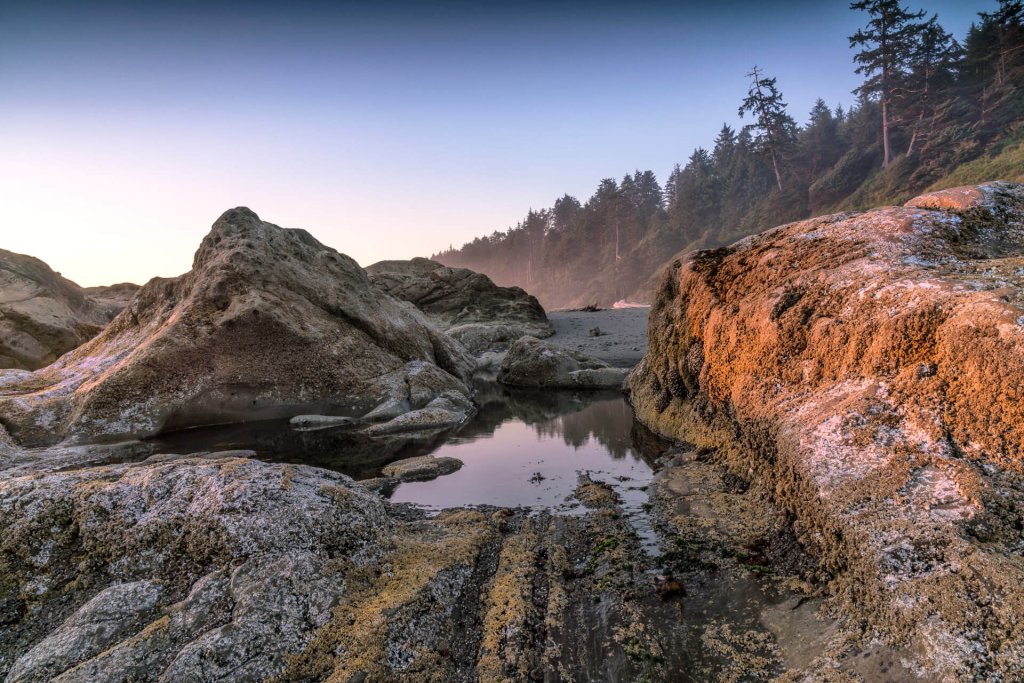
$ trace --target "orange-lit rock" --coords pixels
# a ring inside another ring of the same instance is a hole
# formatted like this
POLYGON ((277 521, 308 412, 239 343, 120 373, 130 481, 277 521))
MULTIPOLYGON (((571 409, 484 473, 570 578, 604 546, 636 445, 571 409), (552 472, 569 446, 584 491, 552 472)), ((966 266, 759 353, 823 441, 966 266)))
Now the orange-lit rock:
POLYGON ((763 480, 795 518, 803 540, 831 575, 836 603, 888 639, 917 652, 916 668, 930 680, 1024 677, 1024 537, 1024 186, 996 183, 916 198, 903 207, 828 216, 782 226, 722 249, 694 253, 666 271, 650 318, 648 354, 629 379, 637 416, 661 433, 714 448, 734 471, 763 480))

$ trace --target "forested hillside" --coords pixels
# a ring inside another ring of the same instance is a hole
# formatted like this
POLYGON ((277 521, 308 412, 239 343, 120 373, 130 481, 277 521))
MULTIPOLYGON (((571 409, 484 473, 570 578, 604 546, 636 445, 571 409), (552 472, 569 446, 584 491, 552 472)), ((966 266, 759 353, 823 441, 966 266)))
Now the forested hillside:
POLYGON ((1001 0, 997 11, 982 14, 961 41, 944 30, 938 16, 909 11, 897 0, 861 0, 850 5, 864 17, 865 26, 849 39, 857 72, 865 76, 854 107, 831 109, 819 99, 801 126, 786 106, 782 84, 754 66, 747 95, 738 92, 738 112, 746 124, 737 130, 726 124, 708 148, 696 148, 684 165, 677 165, 662 186, 652 171, 637 171, 618 180, 605 178, 586 202, 565 194, 548 209, 530 211, 518 225, 432 256, 445 264, 472 268, 490 275, 498 284, 523 286, 551 308, 647 299, 660 268, 681 251, 721 246, 774 225, 825 213, 899 203, 925 190, 985 180, 1024 180, 1024 4, 1019 0, 1001 0))

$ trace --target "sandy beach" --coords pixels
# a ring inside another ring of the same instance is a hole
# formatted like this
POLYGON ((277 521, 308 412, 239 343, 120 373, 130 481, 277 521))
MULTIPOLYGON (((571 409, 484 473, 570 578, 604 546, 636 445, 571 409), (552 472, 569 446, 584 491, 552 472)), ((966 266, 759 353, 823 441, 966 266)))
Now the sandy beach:
POLYGON ((560 310, 548 312, 548 317, 556 333, 547 341, 564 347, 576 349, 605 361, 617 367, 632 367, 643 357, 647 346, 647 324, 649 308, 625 308, 621 309, 605 309, 593 312, 560 310), (594 335, 590 332, 597 327, 601 334, 594 335))

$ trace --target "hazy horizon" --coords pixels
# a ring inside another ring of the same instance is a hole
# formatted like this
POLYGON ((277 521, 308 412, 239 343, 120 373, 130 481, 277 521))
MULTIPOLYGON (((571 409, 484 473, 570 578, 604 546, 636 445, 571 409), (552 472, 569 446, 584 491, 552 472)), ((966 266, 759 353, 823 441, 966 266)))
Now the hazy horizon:
MULTIPOLYGON (((38 257, 83 287, 177 275, 187 270, 199 241, 222 211, 244 204, 272 223, 303 229, 364 265, 383 259, 422 256, 517 223, 529 208, 544 208, 565 192, 585 201, 601 179, 650 168, 662 179, 697 146, 708 147, 723 122, 741 124, 735 111, 747 88, 746 73, 755 62, 776 78, 792 113, 802 124, 816 98, 848 107, 858 84, 846 38, 865 20, 844 1, 824 6, 815 2, 725 3, 446 3, 428 8, 412 3, 305 3, 284 8, 257 3, 242 10, 196 2, 149 8, 127 3, 0 5, 0 202, 5 209, 2 248, 38 257)), ((995 1, 907 3, 933 13, 960 40, 977 13, 996 7, 995 1)))

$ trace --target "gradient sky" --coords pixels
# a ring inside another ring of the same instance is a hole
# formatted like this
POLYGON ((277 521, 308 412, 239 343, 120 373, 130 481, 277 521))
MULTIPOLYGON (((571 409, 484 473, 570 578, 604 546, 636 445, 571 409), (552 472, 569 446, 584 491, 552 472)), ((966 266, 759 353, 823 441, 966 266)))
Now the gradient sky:
MULTIPOLYGON (((755 62, 776 77, 793 115, 802 122, 817 97, 846 105, 857 84, 846 37, 864 21, 845 1, 584 2, 285 2, 281 3, 0 1, 0 247, 36 256, 84 286, 184 273, 201 238, 224 210, 242 204, 282 227, 301 227, 362 263, 424 255, 515 224, 531 208, 547 207, 565 191, 585 201, 602 178, 650 168, 662 179, 698 145, 708 146, 724 121, 740 125, 735 111, 747 88, 745 75, 755 62)), ((929 0, 909 5, 938 13, 945 28, 961 38, 978 11, 995 8, 995 0, 929 0)))

